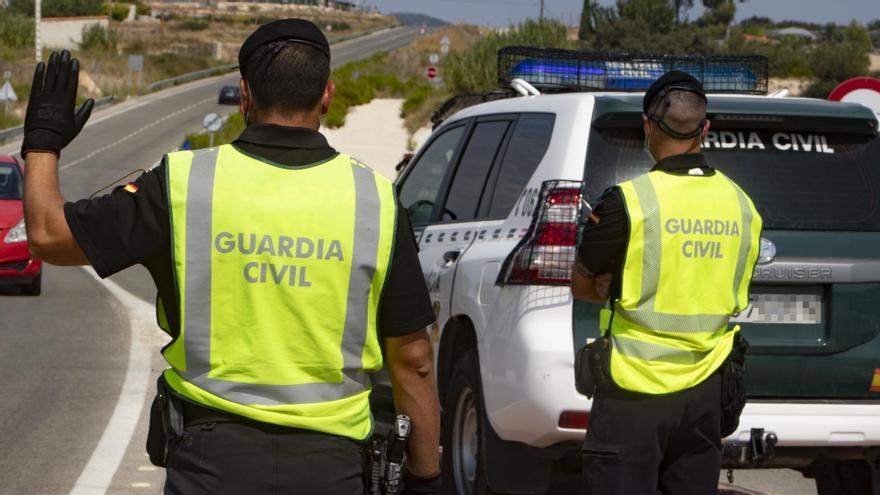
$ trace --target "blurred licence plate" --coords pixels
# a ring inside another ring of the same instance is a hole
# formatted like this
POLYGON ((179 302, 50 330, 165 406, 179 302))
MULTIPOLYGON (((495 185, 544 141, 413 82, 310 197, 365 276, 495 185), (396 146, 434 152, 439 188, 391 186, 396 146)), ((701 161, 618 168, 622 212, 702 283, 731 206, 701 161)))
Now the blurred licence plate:
POLYGON ((731 321, 737 323, 775 324, 822 324, 823 303, 821 294, 781 294, 759 293, 750 295, 750 305, 738 315, 734 316, 731 321))

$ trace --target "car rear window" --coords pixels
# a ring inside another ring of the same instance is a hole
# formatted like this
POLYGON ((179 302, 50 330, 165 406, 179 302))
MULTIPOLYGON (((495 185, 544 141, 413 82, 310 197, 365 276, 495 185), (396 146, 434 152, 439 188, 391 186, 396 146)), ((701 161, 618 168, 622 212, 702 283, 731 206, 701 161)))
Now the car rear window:
POLYGON ((10 163, 0 162, 0 200, 22 200, 22 182, 17 165, 10 163))
MULTIPOLYGON (((709 164, 725 173, 749 194, 762 216, 765 229, 796 230, 865 231, 880 231, 880 136, 828 131, 812 132, 799 126, 773 128, 765 125, 759 128, 714 126, 703 146, 709 164)), ((596 201, 606 188, 644 173, 652 166, 644 149, 642 128, 637 126, 592 128, 585 169, 586 195, 589 201, 596 201)))

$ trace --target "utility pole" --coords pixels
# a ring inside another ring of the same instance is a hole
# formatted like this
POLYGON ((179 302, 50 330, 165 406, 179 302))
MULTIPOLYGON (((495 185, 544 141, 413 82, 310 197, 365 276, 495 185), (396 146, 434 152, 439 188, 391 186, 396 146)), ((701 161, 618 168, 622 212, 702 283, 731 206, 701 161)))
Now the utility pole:
POLYGON ((37 63, 42 62, 42 50, 41 27, 41 0, 35 0, 35 10, 34 14, 35 20, 35 59, 37 63))
POLYGON ((542 22, 544 18, 544 0, 540 0, 540 13, 539 18, 542 22))

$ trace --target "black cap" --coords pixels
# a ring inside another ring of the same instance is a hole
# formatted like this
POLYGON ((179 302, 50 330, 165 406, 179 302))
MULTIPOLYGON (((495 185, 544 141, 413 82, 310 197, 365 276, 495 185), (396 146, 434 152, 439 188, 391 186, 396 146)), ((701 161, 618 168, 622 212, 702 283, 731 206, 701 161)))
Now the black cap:
POLYGON ((691 75, 681 71, 673 70, 665 74, 656 80, 649 88, 645 94, 643 101, 643 109, 645 114, 649 116, 649 107, 658 95, 665 90, 675 89, 693 92, 698 94, 706 100, 706 95, 701 82, 691 75))
POLYGON ((296 18, 278 20, 262 25, 247 38, 241 47, 238 58, 240 71, 243 77, 246 77, 246 69, 250 63, 254 62, 251 58, 258 52, 259 48, 271 43, 282 41, 306 44, 318 49, 330 60, 330 46, 326 37, 318 26, 308 20, 296 18))

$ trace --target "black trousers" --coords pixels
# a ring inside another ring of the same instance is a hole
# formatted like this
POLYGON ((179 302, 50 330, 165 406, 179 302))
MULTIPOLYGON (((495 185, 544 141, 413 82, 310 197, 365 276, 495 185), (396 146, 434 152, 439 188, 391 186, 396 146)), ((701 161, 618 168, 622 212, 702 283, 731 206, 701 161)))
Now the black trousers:
POLYGON ((583 448, 583 495, 592 495, 716 495, 721 464, 720 408, 720 374, 716 373, 696 387, 676 393, 660 396, 632 393, 615 387, 597 392, 590 415, 590 422, 583 448))
POLYGON ((207 422, 186 426, 182 439, 171 446, 168 456, 164 491, 165 495, 202 495, 265 494, 280 495, 293 494, 316 495, 364 495, 362 458, 359 447, 353 442, 339 437, 284 428, 231 422, 207 422))

